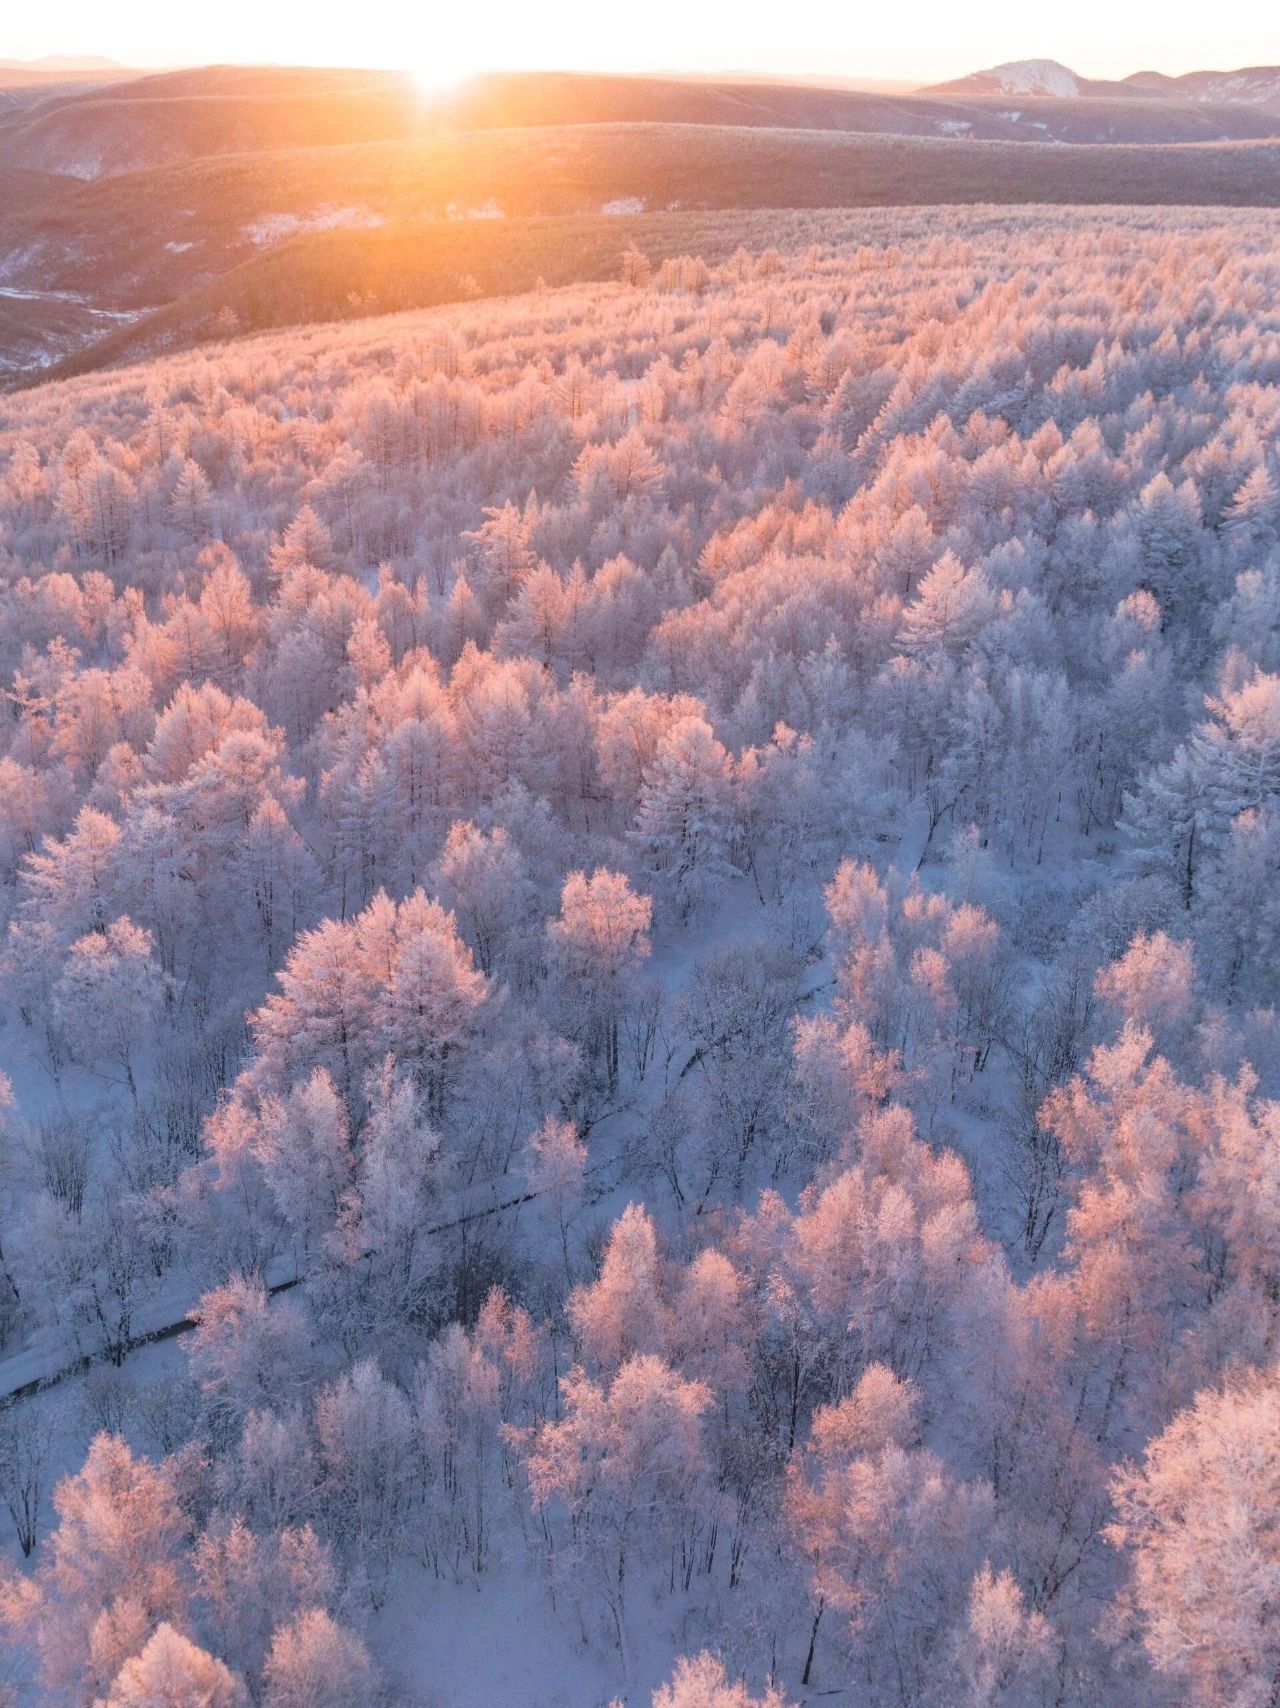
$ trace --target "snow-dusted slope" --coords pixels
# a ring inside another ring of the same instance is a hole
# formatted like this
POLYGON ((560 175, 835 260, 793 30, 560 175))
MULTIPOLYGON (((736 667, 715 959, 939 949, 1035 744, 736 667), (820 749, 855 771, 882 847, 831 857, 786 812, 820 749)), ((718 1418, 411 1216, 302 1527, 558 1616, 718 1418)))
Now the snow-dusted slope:
POLYGON ((1264 66, 1219 73, 1215 72, 1194 73, 1187 77, 1174 80, 1177 93, 1202 101, 1239 102, 1280 109, 1280 66, 1264 66))
POLYGON ((1059 62, 1047 59, 1030 59, 1004 63, 930 88, 926 93, 962 93, 969 95, 1049 96, 1069 99, 1079 97, 1083 91, 1082 81, 1074 71, 1059 62))
POLYGON ((1078 97, 1081 92, 1081 81, 1072 70, 1058 62, 1046 59, 1034 59, 1005 63, 977 74, 965 80, 975 93, 984 92, 995 94, 1054 96, 1060 98, 1078 97))

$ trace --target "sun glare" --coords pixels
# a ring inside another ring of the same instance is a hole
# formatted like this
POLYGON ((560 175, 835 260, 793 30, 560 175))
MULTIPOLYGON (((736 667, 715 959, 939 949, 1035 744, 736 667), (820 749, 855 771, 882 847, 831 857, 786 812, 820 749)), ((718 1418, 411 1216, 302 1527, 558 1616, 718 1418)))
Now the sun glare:
POLYGON ((406 69, 415 86, 424 97, 434 98, 449 93, 480 72, 480 64, 455 62, 436 56, 429 63, 412 65, 406 69))
POLYGON ((493 43, 479 40, 473 27, 461 19, 449 24, 440 22, 437 14, 431 31, 424 38, 406 40, 400 62, 423 95, 436 96, 449 91, 486 69, 492 69, 495 56, 493 43))

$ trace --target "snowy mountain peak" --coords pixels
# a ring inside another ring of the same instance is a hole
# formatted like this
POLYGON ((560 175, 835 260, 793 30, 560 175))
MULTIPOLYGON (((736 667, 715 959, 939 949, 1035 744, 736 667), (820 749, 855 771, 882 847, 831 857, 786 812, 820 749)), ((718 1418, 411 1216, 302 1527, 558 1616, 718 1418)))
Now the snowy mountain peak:
POLYGON ((1045 59, 1031 59, 1001 64, 977 75, 981 79, 990 81, 993 87, 1001 93, 1021 95, 1043 95, 1063 98, 1078 97, 1081 92, 1080 79, 1071 69, 1056 61, 1045 59))

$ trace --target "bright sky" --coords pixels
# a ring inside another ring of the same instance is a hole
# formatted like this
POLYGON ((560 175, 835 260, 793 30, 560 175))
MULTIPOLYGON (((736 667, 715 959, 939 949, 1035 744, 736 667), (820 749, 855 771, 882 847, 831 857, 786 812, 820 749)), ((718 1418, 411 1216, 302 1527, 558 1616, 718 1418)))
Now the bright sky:
POLYGON ((1176 72, 1274 62, 1280 57, 1276 13, 1267 0, 1062 0, 1050 8, 1020 0, 909 0, 902 5, 825 0, 463 0, 314 0, 218 0, 204 5, 161 0, 60 0, 43 6, 6 5, 0 18, 0 59, 97 52, 143 67, 220 61, 404 67, 440 84, 485 68, 752 70, 934 81, 1008 59, 1056 58, 1086 76, 1120 77, 1140 68, 1176 72))

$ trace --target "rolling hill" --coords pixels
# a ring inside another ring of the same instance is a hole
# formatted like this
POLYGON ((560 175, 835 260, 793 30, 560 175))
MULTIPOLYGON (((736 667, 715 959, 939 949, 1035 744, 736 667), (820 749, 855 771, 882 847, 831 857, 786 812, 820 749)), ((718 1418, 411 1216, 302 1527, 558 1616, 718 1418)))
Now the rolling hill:
POLYGON ((207 340, 225 340, 230 328, 245 333, 431 307, 445 303, 617 278, 621 251, 633 244, 656 266, 670 257, 693 253, 715 264, 739 249, 792 248, 844 233, 841 215, 828 212, 732 209, 631 215, 543 215, 497 220, 433 221, 397 226, 309 233, 272 248, 159 309, 122 324, 85 349, 53 364, 42 377, 56 379, 150 358, 207 340))

